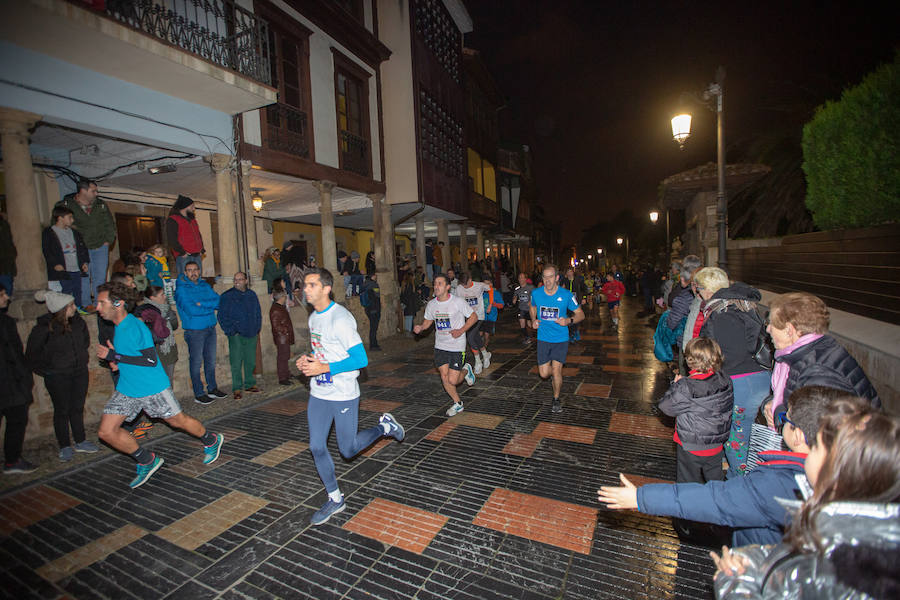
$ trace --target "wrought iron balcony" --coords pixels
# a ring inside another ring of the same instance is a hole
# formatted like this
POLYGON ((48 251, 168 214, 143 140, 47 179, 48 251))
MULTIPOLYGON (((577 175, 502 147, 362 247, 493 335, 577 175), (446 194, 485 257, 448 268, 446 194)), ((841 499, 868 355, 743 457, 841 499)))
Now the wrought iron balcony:
POLYGON ((271 84, 269 58, 273 49, 269 47, 269 35, 267 22, 238 5, 232 0, 105 0, 105 6, 101 3, 80 1, 75 4, 100 6, 99 12, 115 20, 210 61, 266 84, 271 84))
POLYGON ((290 106, 281 103, 266 106, 266 144, 270 149, 306 158, 309 158, 309 140, 307 130, 307 117, 306 113, 290 106))
POLYGON ((345 170, 353 172, 366 177, 370 176, 369 142, 364 138, 351 133, 345 130, 340 130, 340 139, 341 167, 345 170))

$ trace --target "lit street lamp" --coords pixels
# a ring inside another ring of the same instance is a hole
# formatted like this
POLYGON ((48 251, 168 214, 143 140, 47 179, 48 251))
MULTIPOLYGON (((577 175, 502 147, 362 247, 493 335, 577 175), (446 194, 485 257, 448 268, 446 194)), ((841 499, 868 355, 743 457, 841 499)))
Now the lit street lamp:
POLYGON ((653 224, 656 224, 658 220, 659 216, 659 215, 658 211, 651 211, 649 214, 650 219, 653 224))
MULTIPOLYGON (((717 205, 718 231, 718 266, 727 271, 727 200, 725 190, 725 150, 724 127, 724 89, 725 69, 721 65, 716 72, 716 81, 710 84, 703 93, 701 103, 717 113, 717 174, 718 182, 717 205), (716 100, 714 109, 709 103, 714 97, 716 100)), ((671 119, 673 137, 682 149, 685 142, 690 135, 691 116, 687 114, 680 114, 671 119)))
POLYGON ((630 241, 627 235, 623 238, 623 237, 616 237, 616 242, 620 247, 625 242, 626 254, 626 261, 628 261, 630 254, 630 241))

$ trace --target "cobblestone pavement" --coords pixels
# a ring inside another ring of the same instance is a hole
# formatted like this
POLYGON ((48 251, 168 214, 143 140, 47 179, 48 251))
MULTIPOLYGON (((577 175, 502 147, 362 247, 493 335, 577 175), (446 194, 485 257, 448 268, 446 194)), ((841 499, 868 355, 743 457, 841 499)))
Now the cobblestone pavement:
POLYGON ((126 486, 134 473, 133 460, 117 454, 52 475, 0 497, 0 598, 191 598, 312 598, 529 599, 570 598, 710 598, 713 568, 704 548, 679 542, 669 519, 605 510, 595 499, 599 485, 616 483, 619 471, 640 482, 672 479, 676 470, 671 426, 654 415, 652 402, 666 386, 667 371, 652 356, 652 329, 634 316, 636 299, 626 298, 619 332, 609 331, 596 315, 583 328, 582 341, 570 345, 561 415, 550 412, 551 384, 537 378, 534 349, 523 345, 508 310, 492 343, 493 362, 472 388, 460 387, 466 410, 449 420, 443 414, 449 404, 432 364, 432 336, 421 339, 414 350, 372 363, 362 381, 360 428, 375 424, 382 411, 390 411, 408 430, 404 443, 383 439, 352 461, 341 461, 333 435, 329 442, 348 509, 320 527, 309 526, 309 517, 326 499, 307 447, 306 392, 302 389, 214 419, 207 424, 227 439, 218 462, 205 467, 199 443, 179 432, 151 440, 149 446, 166 459, 165 466, 144 486, 132 491, 126 486))

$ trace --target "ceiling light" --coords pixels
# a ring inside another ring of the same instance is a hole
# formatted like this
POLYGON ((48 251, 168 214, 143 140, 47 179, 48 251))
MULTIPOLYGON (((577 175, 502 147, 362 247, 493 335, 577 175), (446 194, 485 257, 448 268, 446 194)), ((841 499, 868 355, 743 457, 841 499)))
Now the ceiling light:
POLYGON ((253 195, 251 199, 253 208, 256 212, 260 212, 263 206, 263 200, 260 194, 259 195, 259 190, 254 188, 253 190, 253 195))
POLYGON ((177 170, 175 164, 168 164, 150 167, 147 169, 150 174, 156 174, 174 172, 177 170))

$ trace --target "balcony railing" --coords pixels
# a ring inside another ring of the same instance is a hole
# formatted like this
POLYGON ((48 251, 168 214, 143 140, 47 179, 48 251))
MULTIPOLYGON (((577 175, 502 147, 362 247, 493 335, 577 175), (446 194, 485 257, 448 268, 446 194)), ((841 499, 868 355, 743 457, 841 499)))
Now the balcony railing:
POLYGON ((366 177, 370 176, 369 142, 366 139, 351 133, 345 130, 340 130, 340 138, 341 168, 366 177))
POLYGON ((270 149, 306 158, 310 157, 309 139, 307 131, 307 116, 305 112, 284 104, 274 104, 266 107, 266 143, 270 149))
POLYGON ((75 0, 75 4, 101 7, 99 11, 113 19, 173 45, 195 54, 211 62, 228 68, 266 84, 271 84, 269 58, 273 49, 269 48, 268 24, 254 14, 239 6, 232 0, 106 0, 104 9, 102 3, 75 0))

